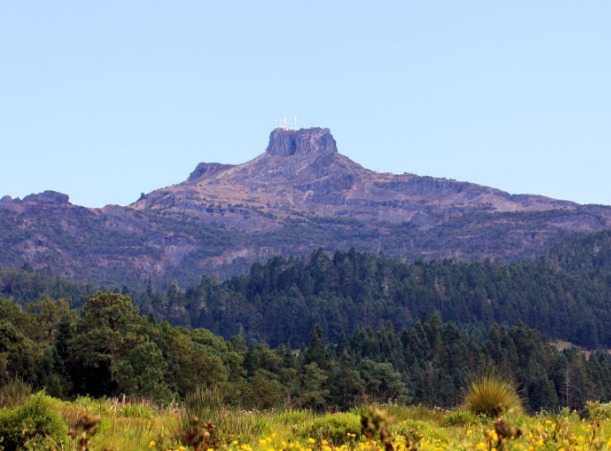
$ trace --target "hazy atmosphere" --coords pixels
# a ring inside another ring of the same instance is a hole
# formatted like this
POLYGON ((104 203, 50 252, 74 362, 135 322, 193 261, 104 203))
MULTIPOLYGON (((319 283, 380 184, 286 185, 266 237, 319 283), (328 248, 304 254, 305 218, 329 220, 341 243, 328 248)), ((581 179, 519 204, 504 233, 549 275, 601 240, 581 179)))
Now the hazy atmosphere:
POLYGON ((398 173, 408 172, 474 182, 516 193, 538 194, 585 203, 611 204, 611 124, 610 3, 557 1, 495 3, 487 2, 380 2, 373 4, 349 2, 157 2, 35 2, 5 2, 0 8, 0 196, 21 197, 48 189, 69 194, 72 203, 92 207, 130 204, 144 192, 183 181, 199 162, 243 163, 264 152, 270 132, 286 114, 291 126, 296 114, 298 127, 320 126, 330 128, 341 152, 369 169, 398 173))

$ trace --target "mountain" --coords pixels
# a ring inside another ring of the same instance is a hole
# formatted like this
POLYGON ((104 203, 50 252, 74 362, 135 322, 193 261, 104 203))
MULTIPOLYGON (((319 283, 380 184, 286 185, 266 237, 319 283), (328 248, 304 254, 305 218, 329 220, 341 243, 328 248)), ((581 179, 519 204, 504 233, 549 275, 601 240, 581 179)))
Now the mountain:
POLYGON ((203 273, 223 277, 243 271, 254 261, 264 260, 273 255, 305 255, 320 247, 328 250, 354 248, 413 260, 445 257, 468 261, 486 259, 516 260, 539 255, 569 233, 602 231, 611 227, 611 207, 584 205, 532 195, 514 195, 492 188, 465 182, 407 174, 379 173, 366 169, 338 152, 336 142, 328 129, 316 128, 296 130, 277 128, 272 131, 267 149, 255 159, 240 165, 201 162, 184 182, 148 193, 127 207, 115 206, 93 209, 72 205, 66 195, 49 191, 20 199, 0 198, 0 265, 48 268, 54 273, 94 283, 167 286, 172 281, 182 285, 197 282, 203 273))

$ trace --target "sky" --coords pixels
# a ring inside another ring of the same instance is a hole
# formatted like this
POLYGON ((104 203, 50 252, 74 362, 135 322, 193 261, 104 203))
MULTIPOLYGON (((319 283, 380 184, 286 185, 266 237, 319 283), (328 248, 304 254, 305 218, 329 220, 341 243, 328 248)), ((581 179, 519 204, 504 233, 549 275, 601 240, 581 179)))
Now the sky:
POLYGON ((298 127, 329 127, 341 153, 371 170, 441 177, 487 185, 513 193, 538 194, 577 202, 611 205, 611 3, 607 0, 580 2, 564 0, 495 2, 491 1, 324 1, 320 0, 248 1, 39 1, 6 1, 0 4, 0 196, 22 197, 49 189, 68 194, 73 204, 96 208, 109 204, 127 205, 152 190, 184 181, 199 162, 245 163, 265 151, 270 132, 287 113, 290 123, 296 114, 298 127))

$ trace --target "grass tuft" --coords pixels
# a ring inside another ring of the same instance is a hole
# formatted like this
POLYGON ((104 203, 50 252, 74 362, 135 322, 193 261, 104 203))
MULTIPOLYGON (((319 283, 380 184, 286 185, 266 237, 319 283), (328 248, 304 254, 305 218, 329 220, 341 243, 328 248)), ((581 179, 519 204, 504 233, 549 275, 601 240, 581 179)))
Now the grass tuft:
POLYGON ((0 407, 13 408, 22 404, 29 400, 32 393, 32 386, 19 379, 12 379, 0 387, 0 407))
POLYGON ((516 413, 521 413, 523 409, 521 400, 514 383, 510 378, 501 375, 495 371, 487 371, 486 373, 472 376, 465 391, 464 402, 464 408, 469 411, 477 415, 483 415, 493 417, 497 417, 510 410, 516 413))

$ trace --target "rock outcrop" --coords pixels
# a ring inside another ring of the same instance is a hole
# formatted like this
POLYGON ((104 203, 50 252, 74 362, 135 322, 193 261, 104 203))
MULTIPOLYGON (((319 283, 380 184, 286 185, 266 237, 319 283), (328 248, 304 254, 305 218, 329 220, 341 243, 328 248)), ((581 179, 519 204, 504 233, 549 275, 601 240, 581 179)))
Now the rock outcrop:
POLYGON ((234 166, 229 164, 211 163, 200 163, 192 173, 188 177, 187 181, 192 181, 197 180, 204 177, 209 177, 213 175, 233 167, 234 166))
POLYGON ((336 142, 328 128, 313 128, 296 130, 279 127, 271 132, 268 146, 266 152, 273 155, 282 156, 305 155, 315 153, 319 154, 322 153, 337 152, 336 142))
POLYGON ((34 202, 48 204, 69 204, 69 196, 65 194, 50 190, 46 190, 42 193, 36 194, 32 194, 24 197, 23 202, 34 202))

